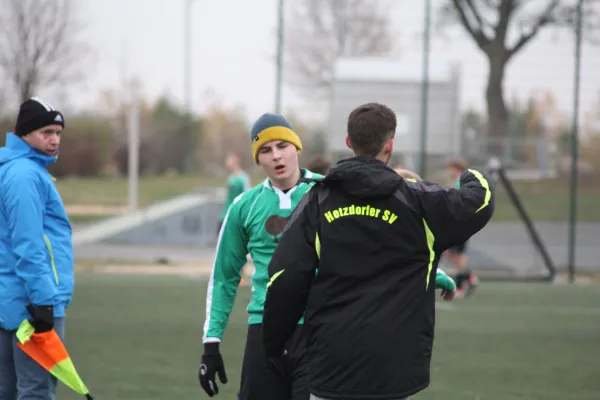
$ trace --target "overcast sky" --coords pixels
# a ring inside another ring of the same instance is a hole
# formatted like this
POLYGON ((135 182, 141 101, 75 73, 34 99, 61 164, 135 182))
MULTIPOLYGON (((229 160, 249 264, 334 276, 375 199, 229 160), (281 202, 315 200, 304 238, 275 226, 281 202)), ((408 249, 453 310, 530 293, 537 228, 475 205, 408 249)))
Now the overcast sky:
MULTIPOLYGON (((125 77, 135 76, 142 80, 144 96, 152 100, 164 93, 181 103, 183 98, 184 0, 77 0, 81 18, 86 24, 85 37, 95 53, 85 83, 69 89, 68 94, 71 106, 81 108, 92 106, 102 90, 118 88, 125 77)), ((249 121, 274 108, 275 65, 274 58, 276 44, 277 0, 195 0, 192 9, 193 76, 192 87, 194 111, 202 113, 210 103, 217 100, 226 105, 244 105, 249 121)), ((555 94, 565 112, 571 112, 573 102, 574 48, 572 34, 544 32, 510 63, 505 83, 507 98, 515 96, 523 99, 547 89, 555 94)), ((484 109, 484 92, 487 69, 486 61, 472 42, 462 31, 456 29, 448 33, 446 40, 436 35, 432 44, 431 63, 459 62, 462 68, 461 108, 484 109)), ((420 1, 397 0, 391 10, 393 27, 398 36, 398 52, 408 63, 421 63, 421 45, 418 36, 422 30, 424 11, 420 1)), ((600 47, 583 47, 581 100, 583 111, 588 110, 600 91, 600 47)), ((302 100, 286 87, 283 93, 283 111, 309 112, 302 100)), ((434 9, 441 0, 433 0, 434 9)))

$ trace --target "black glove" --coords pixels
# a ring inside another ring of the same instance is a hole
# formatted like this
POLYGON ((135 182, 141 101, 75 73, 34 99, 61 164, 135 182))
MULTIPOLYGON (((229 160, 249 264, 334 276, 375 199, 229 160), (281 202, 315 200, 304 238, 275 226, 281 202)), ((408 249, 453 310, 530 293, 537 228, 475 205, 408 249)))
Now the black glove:
POLYGON ((52 330, 54 325, 54 321, 53 306, 38 305, 36 306, 29 304, 26 307, 32 318, 29 320, 31 324, 35 329, 35 333, 39 333, 46 332, 52 330))
POLYGON ((204 353, 202 357, 202 362, 199 369, 199 379, 201 387, 205 390, 209 397, 212 397, 218 393, 218 387, 216 383, 216 374, 218 374, 220 380, 223 384, 227 383, 227 378, 222 357, 219 350, 219 343, 204 343, 204 353))

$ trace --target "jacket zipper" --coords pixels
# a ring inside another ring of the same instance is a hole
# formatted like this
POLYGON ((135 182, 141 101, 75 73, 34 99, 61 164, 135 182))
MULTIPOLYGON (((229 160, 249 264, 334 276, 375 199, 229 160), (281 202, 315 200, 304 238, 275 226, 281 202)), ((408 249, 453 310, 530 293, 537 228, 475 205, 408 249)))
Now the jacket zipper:
POLYGON ((50 240, 46 234, 44 234, 44 240, 48 249, 51 261, 51 265, 55 279, 56 284, 58 285, 59 283, 59 279, 58 274, 56 269, 54 256, 51 243, 50 240))

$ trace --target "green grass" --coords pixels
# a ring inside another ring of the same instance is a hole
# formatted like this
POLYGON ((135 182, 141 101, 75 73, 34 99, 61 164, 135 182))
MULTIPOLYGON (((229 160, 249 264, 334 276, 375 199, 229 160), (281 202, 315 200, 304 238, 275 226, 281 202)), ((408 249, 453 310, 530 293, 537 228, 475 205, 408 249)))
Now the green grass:
MULTIPOLYGON (((94 205, 98 204, 107 205, 126 205, 128 201, 128 180, 123 178, 76 178, 72 179, 58 179, 56 183, 65 204, 71 204, 94 205)), ((196 175, 186 175, 182 176, 172 176, 142 177, 139 181, 139 205, 146 205, 188 192, 202 186, 223 186, 223 179, 204 177, 196 175)))
MULTIPOLYGON (((569 196, 569 181, 558 179, 535 182, 514 182, 515 189, 523 204, 533 221, 552 221, 556 222, 568 220, 570 203, 569 196)), ((578 221, 600 222, 600 210, 598 203, 600 196, 600 180, 593 181, 583 181, 579 184, 577 207, 578 221)), ((517 219, 518 215, 506 191, 502 186, 498 184, 496 209, 493 221, 508 221, 517 219)))
MULTIPOLYGON (((128 205, 128 178, 73 178, 71 179, 58 179, 56 183, 65 204, 92 205, 128 205)), ((223 187, 225 183, 225 178, 216 176, 205 176, 197 175, 151 176, 141 177, 139 180, 138 199, 141 206, 152 204, 178 195, 187 193, 201 187, 223 187)), ((261 174, 255 174, 250 177, 255 184, 264 179, 261 174)))
MULTIPOLYGON (((558 179, 536 182, 515 182, 515 188, 531 218, 535 221, 567 221, 569 213, 569 181, 558 179)), ((128 179, 86 178, 84 179, 58 180, 57 184, 65 204, 98 205, 126 205, 128 201, 128 179)), ((139 205, 145 206, 183 194, 200 187, 222 187, 225 178, 196 175, 183 175, 181 176, 166 176, 142 177, 139 182, 139 205)), ((597 205, 600 198, 600 181, 582 181, 579 189, 578 216, 579 221, 600 222, 600 209, 597 205)), ((497 201, 494 221, 511 221, 518 220, 518 215, 505 190, 499 184, 497 194, 497 201)), ((104 218, 103 216, 89 215, 78 215, 71 218, 73 222, 89 222, 104 218)), ((262 174, 259 172, 252 175, 252 180, 255 184, 264 179, 262 174)))
MULTIPOLYGON (((128 202, 128 178, 73 178, 71 179, 58 179, 56 183, 64 203, 68 205, 89 205, 126 206, 128 202)), ((203 187, 223 187, 225 182, 223 177, 196 175, 180 175, 178 176, 153 176, 141 177, 139 181, 138 194, 139 205, 143 207, 181 195, 203 187)), ((88 223, 98 221, 114 215, 79 214, 69 215, 71 223, 88 223)), ((255 174, 251 176, 252 182, 256 183, 265 178, 260 174, 255 174)))
MULTIPOLYGON (((474 298, 454 301, 450 309, 439 309, 437 313, 435 350, 432 365, 432 385, 422 393, 411 398, 415 400, 441 399, 448 400, 595 400, 600 398, 600 286, 552 286, 544 284, 484 283, 474 298)), ((75 364, 84 380, 97 399, 160 400, 181 399, 208 399, 197 383, 196 373, 202 350, 202 330, 206 282, 167 277, 135 277, 80 274, 67 325, 67 345, 75 364)), ((245 310, 249 294, 249 289, 242 289, 239 295, 225 335, 222 348, 230 383, 221 386, 220 400, 234 400, 238 389, 247 322, 245 310)), ((61 400, 82 398, 62 386, 58 392, 61 400)))

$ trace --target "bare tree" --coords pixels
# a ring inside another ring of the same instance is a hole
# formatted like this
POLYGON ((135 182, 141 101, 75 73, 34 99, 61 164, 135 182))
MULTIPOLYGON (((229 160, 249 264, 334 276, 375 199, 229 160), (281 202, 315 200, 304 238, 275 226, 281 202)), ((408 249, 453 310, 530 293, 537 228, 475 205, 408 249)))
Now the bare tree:
POLYGON ((296 0, 291 2, 293 7, 285 35, 286 59, 284 75, 289 83, 304 92, 309 92, 317 97, 326 94, 331 82, 335 59, 344 56, 388 55, 393 48, 388 16, 378 0, 296 0))
POLYGON ((79 77, 78 70, 86 50, 79 38, 80 29, 76 20, 72 0, 0 0, 1 11, 0 16, 0 70, 18 96, 21 102, 31 97, 36 90, 70 82, 79 77))
MULTIPOLYGON (((474 41, 488 59, 489 71, 486 90, 486 97, 488 120, 488 136, 497 137, 506 135, 509 116, 504 96, 503 83, 506 68, 510 60, 539 34, 544 29, 551 27, 566 27, 573 28, 577 21, 576 14, 576 0, 546 0, 542 1, 524 0, 449 0, 442 8, 443 21, 457 21, 474 41), (518 31, 518 35, 511 35, 511 29, 518 31), (515 40, 508 39, 516 36, 515 40)), ((597 22, 592 19, 591 8, 585 13, 589 18, 585 28, 594 28, 597 22)), ((589 5, 598 0, 588 0, 589 5)))

